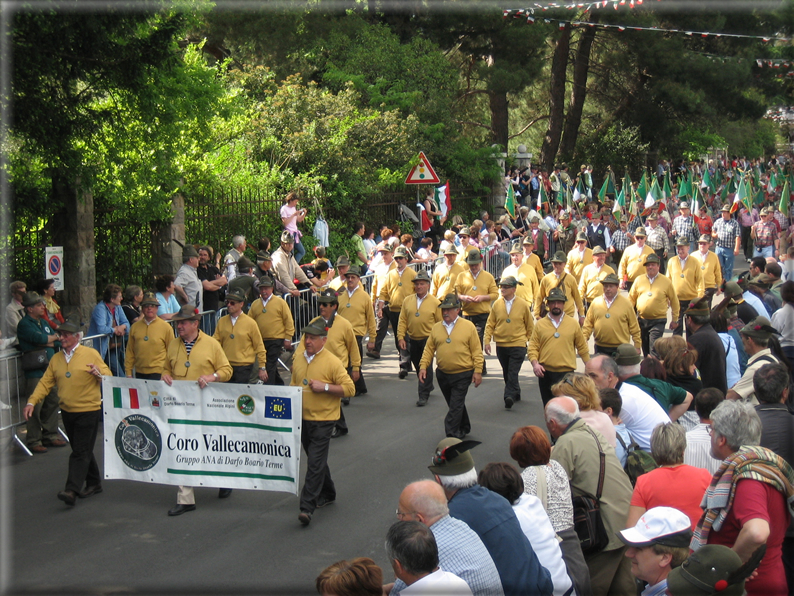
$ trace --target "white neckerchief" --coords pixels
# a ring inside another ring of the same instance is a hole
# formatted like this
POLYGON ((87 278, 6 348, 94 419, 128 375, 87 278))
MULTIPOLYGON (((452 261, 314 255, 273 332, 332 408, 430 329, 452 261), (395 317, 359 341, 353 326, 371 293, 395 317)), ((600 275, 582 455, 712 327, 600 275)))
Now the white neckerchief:
POLYGON ((457 318, 449 324, 442 320, 442 323, 446 330, 447 330, 448 336, 450 336, 459 317, 455 317, 457 318))
POLYGON ((509 300, 504 300, 507 314, 510 315, 511 309, 513 304, 515 300, 515 295, 514 298, 508 301, 509 300))
POLYGON ((271 293, 267 300, 260 298, 262 301, 263 308, 266 308, 268 303, 273 296, 274 294, 271 293))
POLYGON ((551 312, 547 315, 550 321, 552 322, 556 329, 558 329, 563 320, 565 313, 563 312, 558 323, 551 317, 551 312))
POLYGON ((477 274, 470 273, 472 276, 472 278, 476 281, 477 278, 482 271, 482 269, 480 269, 477 273, 477 274))
POLYGON ((75 352, 80 346, 81 344, 78 342, 75 346, 71 352, 68 352, 64 351, 64 355, 67 363, 68 364, 72 358, 75 352))
POLYGON ((303 353, 304 356, 308 364, 309 363, 310 364, 315 357, 320 353, 322 352, 324 348, 320 348, 322 349, 320 350, 313 355, 309 356, 307 352, 305 350, 303 353))

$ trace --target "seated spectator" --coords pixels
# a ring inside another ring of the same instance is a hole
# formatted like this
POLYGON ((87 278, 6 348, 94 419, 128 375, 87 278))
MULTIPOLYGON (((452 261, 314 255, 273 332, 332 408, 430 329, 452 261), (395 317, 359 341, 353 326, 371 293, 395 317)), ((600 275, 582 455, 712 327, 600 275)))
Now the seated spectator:
POLYGON ((130 325, 121 305, 122 295, 122 288, 115 284, 108 284, 104 290, 102 299, 93 310, 88 331, 88 336, 102 336, 94 340, 94 346, 108 365, 114 376, 125 376, 124 363, 125 339, 129 332, 130 325))
POLYGON ((694 428, 687 431, 686 436, 687 445, 684 455, 684 463, 691 466, 704 469, 713 475, 722 463, 711 456, 711 437, 709 431, 711 413, 724 399, 724 395, 717 388, 708 388, 700 391, 695 397, 695 410, 699 418, 699 422, 694 428))
POLYGON ((685 513, 691 521, 693 529, 702 514, 700 504, 711 480, 711 474, 705 469, 684 465, 684 452, 686 448, 686 433, 681 425, 671 422, 655 427, 651 440, 651 454, 659 467, 638 477, 632 496, 627 525, 629 527, 635 524, 645 512, 655 507, 672 507, 685 513))
POLYGON ((568 396, 573 398, 579 406, 580 418, 585 421, 588 425, 601 433, 614 448, 617 444, 614 425, 608 415, 601 411, 601 402, 598 391, 592 380, 584 374, 574 372, 566 374, 563 380, 552 386, 552 395, 557 396, 568 396))
POLYGON ((361 557, 348 561, 343 560, 333 564, 322 571, 315 580, 317 592, 322 596, 382 596, 382 582, 383 574, 381 569, 371 558, 361 557))
POLYGON ((161 275, 155 281, 156 297, 160 305, 157 315, 164 320, 169 320, 180 311, 180 306, 175 296, 175 278, 170 275, 161 275))
POLYGON ((416 252, 414 262, 423 263, 432 263, 437 257, 437 255, 431 251, 432 243, 432 239, 427 237, 420 239, 419 245, 420 247, 416 252))
POLYGON ((140 307, 143 297, 143 289, 136 285, 130 285, 125 288, 124 293, 124 298, 122 302, 122 307, 130 325, 136 322, 143 316, 140 307))
POLYGON ((658 339, 654 345, 654 350, 665 367, 666 381, 671 384, 682 388, 694 396, 703 388, 703 384, 698 376, 695 364, 698 355, 697 351, 689 346, 684 338, 680 336, 673 335, 658 339))
POLYGON ((56 290, 55 291, 54 279, 40 279, 37 285, 37 292, 44 298, 46 307, 43 318, 49 323, 51 327, 55 330, 65 321, 60 307, 57 303, 54 298, 56 290))
POLYGON ((610 417, 615 430, 617 443, 616 448, 616 454, 621 464, 625 469, 628 453, 628 449, 631 444, 632 438, 625 425, 620 418, 620 414, 622 406, 622 400, 618 391, 612 387, 599 390, 599 394, 601 403, 601 410, 610 417))

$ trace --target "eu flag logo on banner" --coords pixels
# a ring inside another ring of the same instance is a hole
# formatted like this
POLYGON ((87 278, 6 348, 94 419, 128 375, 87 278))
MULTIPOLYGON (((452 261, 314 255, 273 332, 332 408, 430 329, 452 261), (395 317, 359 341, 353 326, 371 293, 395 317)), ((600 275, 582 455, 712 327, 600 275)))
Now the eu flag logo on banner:
POLYGON ((292 420, 291 404, 291 400, 287 398, 270 396, 266 396, 265 399, 266 404, 264 416, 266 418, 292 420))

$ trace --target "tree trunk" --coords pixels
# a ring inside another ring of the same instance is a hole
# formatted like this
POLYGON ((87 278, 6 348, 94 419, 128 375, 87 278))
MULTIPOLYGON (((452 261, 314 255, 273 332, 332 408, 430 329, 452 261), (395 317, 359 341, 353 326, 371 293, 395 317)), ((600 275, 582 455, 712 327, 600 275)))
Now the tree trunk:
POLYGON ((79 181, 73 181, 67 171, 55 171, 52 178, 53 204, 64 205, 62 211, 54 216, 53 245, 63 247, 64 292, 63 299, 64 316, 76 317, 87 325, 83 330, 87 332, 87 327, 93 309, 97 301, 95 261, 94 222, 94 207, 92 194, 82 189, 79 181))
POLYGON ((586 27, 581 35, 577 51, 574 67, 572 92, 561 143, 559 153, 567 159, 573 156, 580 126, 583 108, 586 97, 589 62, 592 46, 596 33, 596 27, 586 27))
POLYGON ((549 121, 547 131, 541 149, 540 162, 547 172, 552 172, 561 137, 563 125, 566 75, 570 40, 570 27, 566 24, 559 39, 558 39, 553 58, 550 80, 549 107, 549 121))
POLYGON ((505 152, 507 150, 509 133, 508 124, 508 101, 505 92, 489 92, 489 102, 491 114, 491 120, 492 142, 501 146, 505 152))

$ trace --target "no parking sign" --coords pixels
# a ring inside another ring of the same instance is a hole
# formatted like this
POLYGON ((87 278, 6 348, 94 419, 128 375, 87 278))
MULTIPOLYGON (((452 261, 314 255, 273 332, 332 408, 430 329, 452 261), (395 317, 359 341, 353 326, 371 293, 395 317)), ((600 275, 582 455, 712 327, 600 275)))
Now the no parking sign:
POLYGON ((64 289, 63 260, 63 247, 45 247, 45 257, 46 279, 54 279, 54 284, 55 290, 59 291, 64 289))

